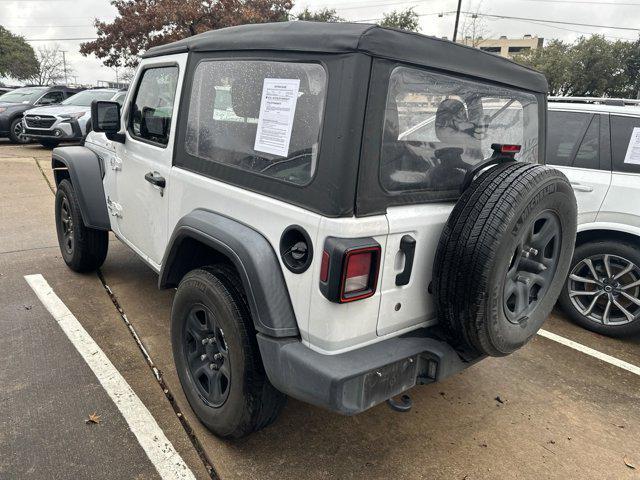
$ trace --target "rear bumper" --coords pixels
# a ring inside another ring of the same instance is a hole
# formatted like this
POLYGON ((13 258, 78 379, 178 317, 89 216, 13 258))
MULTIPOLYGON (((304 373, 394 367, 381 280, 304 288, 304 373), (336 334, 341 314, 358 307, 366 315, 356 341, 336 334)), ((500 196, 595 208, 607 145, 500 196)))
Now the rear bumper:
POLYGON ((437 382, 470 366, 482 357, 469 361, 463 360, 453 348, 445 342, 429 337, 427 329, 422 329, 407 335, 386 340, 359 349, 336 355, 324 355, 310 349, 294 338, 276 338, 258 334, 258 342, 267 375, 275 388, 292 397, 346 415, 357 414, 409 389, 416 385, 437 382))

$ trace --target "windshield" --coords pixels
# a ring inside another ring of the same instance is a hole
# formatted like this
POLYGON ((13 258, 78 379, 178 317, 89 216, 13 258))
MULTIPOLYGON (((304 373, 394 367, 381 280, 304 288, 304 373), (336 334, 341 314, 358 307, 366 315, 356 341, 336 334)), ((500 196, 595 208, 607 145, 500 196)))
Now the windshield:
POLYGON ((43 94, 47 87, 28 87, 26 88, 20 88, 6 93, 0 96, 0 102, 15 103, 33 103, 43 94))
POLYGON ((459 189, 466 174, 473 166, 491 156, 493 143, 521 145, 521 151, 516 157, 520 161, 538 162, 538 105, 535 95, 517 90, 406 67, 398 67, 391 74, 385 114, 381 169, 381 184, 389 191, 424 190, 449 192, 459 189))
POLYGON ((68 105, 90 107, 93 100, 110 100, 114 95, 114 90, 85 90, 70 97, 62 102, 60 102, 64 105, 68 105))

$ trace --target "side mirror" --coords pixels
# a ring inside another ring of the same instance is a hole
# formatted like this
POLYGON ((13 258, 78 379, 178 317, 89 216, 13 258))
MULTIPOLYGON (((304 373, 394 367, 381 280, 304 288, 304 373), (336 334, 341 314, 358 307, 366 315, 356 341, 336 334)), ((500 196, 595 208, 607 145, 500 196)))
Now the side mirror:
POLYGON ((111 101, 106 101, 94 100, 91 105, 91 119, 93 132, 104 132, 109 139, 120 143, 124 143, 125 134, 120 134, 121 121, 120 119, 121 115, 120 106, 117 102, 111 101))

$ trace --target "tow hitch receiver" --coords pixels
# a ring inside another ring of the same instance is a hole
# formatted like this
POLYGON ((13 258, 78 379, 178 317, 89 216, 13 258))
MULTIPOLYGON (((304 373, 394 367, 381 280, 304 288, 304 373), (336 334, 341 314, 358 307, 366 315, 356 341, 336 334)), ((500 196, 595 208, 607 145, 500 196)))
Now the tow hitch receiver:
POLYGON ((393 410, 397 412, 405 413, 410 411, 412 407, 412 400, 409 395, 403 394, 397 399, 393 397, 387 400, 387 405, 393 410))

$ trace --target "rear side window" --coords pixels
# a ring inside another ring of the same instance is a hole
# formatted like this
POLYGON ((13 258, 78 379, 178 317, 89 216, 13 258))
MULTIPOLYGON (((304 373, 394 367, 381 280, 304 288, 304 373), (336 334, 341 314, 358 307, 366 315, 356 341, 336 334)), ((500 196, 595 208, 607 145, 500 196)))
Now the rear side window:
POLYGON ((178 69, 175 65, 167 67, 149 68, 145 70, 139 83, 132 104, 129 122, 129 131, 132 136, 138 139, 165 147, 169 140, 178 75, 178 69))
POLYGON ((640 118, 634 117, 627 117, 611 115, 611 136, 613 163, 613 171, 635 173, 640 173, 640 118))
POLYGON ((199 64, 195 71, 189 106, 185 149, 189 154, 203 159, 300 185, 308 184, 315 173, 318 154, 318 149, 326 92, 326 72, 320 64, 258 61, 206 61, 199 64))
POLYGON ((594 115, 583 137, 572 164, 575 167, 591 169, 599 169, 600 159, 600 115, 594 115))
POLYGON ((538 162, 538 103, 534 95, 516 90, 406 67, 396 67, 391 74, 386 105, 381 161, 380 182, 387 191, 403 191, 420 190, 449 192, 459 188, 467 171, 476 164, 492 156, 491 143, 519 144, 523 148, 516 158, 523 161, 538 162))
MULTIPOLYGON (((561 112, 560 111, 548 111, 547 157, 546 163, 559 166, 573 166, 575 156, 581 141, 592 119, 593 115, 589 113, 561 112)), ((596 137, 599 132, 596 130, 596 137)), ((582 155, 585 155, 584 150, 582 155)))

